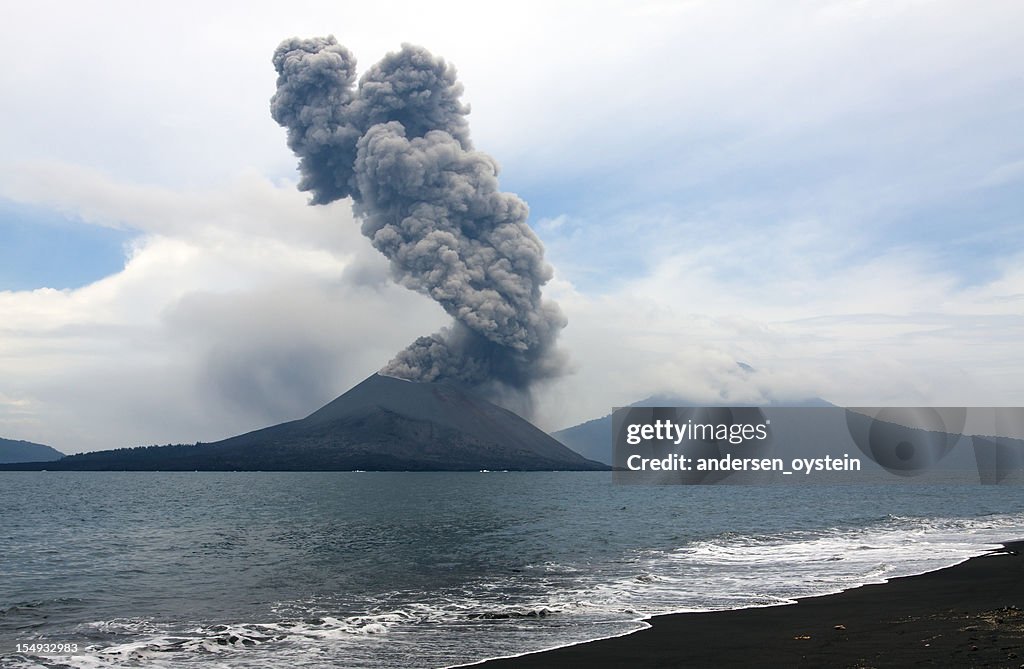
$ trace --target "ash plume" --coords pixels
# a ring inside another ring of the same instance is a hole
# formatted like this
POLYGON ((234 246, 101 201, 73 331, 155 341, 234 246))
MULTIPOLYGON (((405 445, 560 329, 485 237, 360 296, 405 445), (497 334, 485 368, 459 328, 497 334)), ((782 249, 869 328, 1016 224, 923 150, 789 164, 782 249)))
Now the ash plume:
POLYGON ((389 260, 394 278, 404 286, 430 296, 455 320, 449 328, 417 340, 391 360, 381 373, 416 381, 456 380, 524 410, 533 382, 561 374, 565 362, 554 343, 566 321, 556 304, 542 298, 541 289, 553 272, 544 260, 542 244, 527 224, 528 208, 524 200, 498 189, 498 165, 489 155, 472 149, 466 117, 470 109, 459 100, 463 90, 453 67, 419 47, 404 45, 365 72, 356 86, 356 59, 332 37, 285 40, 276 50, 272 61, 278 74, 277 90, 271 101, 271 116, 287 130, 288 145, 299 158, 300 189, 311 193, 311 204, 324 204, 350 196, 364 234, 389 260))

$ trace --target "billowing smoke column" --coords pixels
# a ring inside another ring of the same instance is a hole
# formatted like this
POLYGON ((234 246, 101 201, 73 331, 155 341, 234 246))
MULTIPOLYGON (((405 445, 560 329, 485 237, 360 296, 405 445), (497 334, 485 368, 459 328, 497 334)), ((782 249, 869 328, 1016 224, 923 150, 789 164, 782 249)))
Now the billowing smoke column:
POLYGON ((498 191, 497 166, 490 156, 472 149, 466 117, 470 109, 459 100, 462 90, 454 69, 422 48, 406 45, 369 69, 354 87, 356 60, 334 37, 286 40, 276 49, 273 61, 278 74, 277 91, 271 102, 272 117, 288 131, 288 145, 300 159, 300 189, 311 192, 311 204, 324 204, 350 196, 371 244, 390 259, 393 276, 405 286, 433 297, 455 321, 439 333, 418 339, 383 368, 383 373, 416 381, 457 380, 507 403, 528 398, 532 382, 560 374, 565 363, 553 344, 566 322, 556 304, 542 300, 541 287, 551 278, 551 267, 544 262, 542 244, 526 223, 528 208, 518 196, 498 191))

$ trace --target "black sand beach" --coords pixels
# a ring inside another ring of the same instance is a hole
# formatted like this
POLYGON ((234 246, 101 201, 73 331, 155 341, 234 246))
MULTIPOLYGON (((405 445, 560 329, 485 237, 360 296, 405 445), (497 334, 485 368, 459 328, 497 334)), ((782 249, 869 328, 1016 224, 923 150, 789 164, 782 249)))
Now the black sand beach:
POLYGON ((800 600, 797 604, 744 610, 658 616, 650 621, 654 627, 627 636, 593 642, 519 657, 482 663, 487 669, 551 667, 858 667, 1024 667, 1024 555, 1024 542, 1007 543, 1005 552, 977 557, 944 570, 861 587, 833 595, 800 600))

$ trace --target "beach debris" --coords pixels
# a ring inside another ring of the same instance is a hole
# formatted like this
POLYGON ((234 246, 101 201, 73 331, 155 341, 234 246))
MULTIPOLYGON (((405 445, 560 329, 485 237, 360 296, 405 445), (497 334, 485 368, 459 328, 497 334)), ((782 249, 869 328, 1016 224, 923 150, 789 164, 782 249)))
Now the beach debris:
POLYGON ((793 639, 796 640, 810 640, 812 636, 806 635, 800 635, 798 636, 794 636, 793 639))
POLYGON ((467 615, 471 619, 496 620, 516 619, 521 618, 544 618, 557 612, 546 607, 542 607, 538 609, 520 610, 510 610, 491 612, 475 613, 467 615))
POLYGON ((839 631, 844 631, 848 628, 843 624, 836 624, 833 629, 839 631))

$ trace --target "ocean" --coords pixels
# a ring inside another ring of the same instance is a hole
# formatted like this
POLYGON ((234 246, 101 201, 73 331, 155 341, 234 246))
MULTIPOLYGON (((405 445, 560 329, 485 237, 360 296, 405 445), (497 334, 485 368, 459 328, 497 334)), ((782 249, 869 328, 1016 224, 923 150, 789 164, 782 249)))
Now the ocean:
POLYGON ((952 485, 619 486, 608 472, 582 473, 180 473, 0 472, 0 667, 180 667, 225 668, 286 667, 448 667, 633 632, 652 614, 773 605, 949 566, 1024 535, 1024 487, 952 485), (75 643, 78 654, 42 657, 16 652, 18 643, 75 643))

